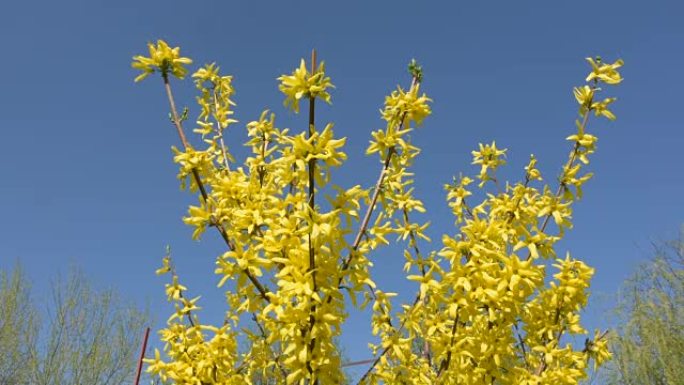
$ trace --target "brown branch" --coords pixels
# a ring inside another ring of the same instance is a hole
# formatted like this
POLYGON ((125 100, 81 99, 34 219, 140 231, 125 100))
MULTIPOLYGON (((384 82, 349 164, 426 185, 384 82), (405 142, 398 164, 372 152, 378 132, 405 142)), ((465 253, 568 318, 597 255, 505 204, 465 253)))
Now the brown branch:
MULTIPOLYGON (((413 247, 416 257, 420 262, 424 262, 422 256, 417 245, 417 241, 415 233, 412 229, 409 232, 409 240, 410 238, 409 246, 413 247)), ((405 207, 401 210, 403 211, 403 217, 405 226, 408 226, 410 223, 408 211, 405 207)), ((424 264, 422 263, 420 265, 422 275, 425 276, 426 273, 424 264)))
MULTIPOLYGON (((360 227, 355 237, 355 239, 351 247, 351 251, 349 255, 343 262, 338 280, 338 288, 342 285, 343 279, 343 274, 350 266, 355 253, 358 249, 362 239, 365 235, 378 199, 386 175, 389 169, 393 155, 396 153, 396 149, 393 147, 389 149, 381 171, 376 182, 370 204, 367 208, 360 227)), ((403 128, 407 112, 406 110, 402 113, 399 130, 403 128)), ((419 84, 419 80, 414 75, 411 85, 410 90, 419 84)))
MULTIPOLYGON (((564 172, 571 169, 577 156, 580 144, 577 140, 574 145, 572 153, 569 160, 563 168, 564 172)), ((559 329, 555 341, 557 346, 559 346, 562 335, 565 328, 560 321, 560 317, 561 309, 560 311, 560 305, 556 312, 555 319, 555 323, 559 323, 559 329)), ((535 373, 539 377, 547 367, 546 361, 543 358, 542 361, 535 373)), ((581 127, 581 131, 584 132, 588 121, 591 110, 586 110, 581 127)), ((556 198, 559 198, 562 191, 565 186, 563 182, 564 174, 562 174, 558 189, 556 193, 556 198)), ((553 213, 548 213, 540 231, 543 232, 547 225, 553 213)), ((598 337, 598 340, 604 338, 608 331, 605 331, 602 335, 598 337)), ((584 353, 588 350, 589 346, 585 345, 584 353)), ((527 259, 531 258, 531 252, 529 252, 527 259)))
MULTIPOLYGON (((389 166, 391 158, 394 152, 394 148, 390 148, 383 169, 378 179, 371 204, 368 208, 361 227, 352 248, 355 252, 359 245, 361 237, 365 232, 378 196, 379 190, 389 166)), ((384 348, 378 357, 373 362, 358 382, 359 385, 366 379, 377 365, 382 357, 388 352, 392 344, 384 348)), ((422 256, 417 245, 417 238, 414 231, 410 230, 409 234, 410 238, 410 244, 413 248, 417 259, 422 261, 422 256)), ((420 293, 418 293, 408 312, 409 314, 413 312, 420 301, 420 293)), ((430 362, 429 343, 425 341, 423 352, 426 359, 430 362)), ((402 210, 405 224, 410 222, 408 214, 408 210, 404 207, 402 210)), ((405 326, 406 320, 410 317, 406 316, 395 333, 401 333, 405 326)), ((354 254, 350 254, 350 256, 345 262, 343 266, 342 271, 347 269, 354 254)), ((421 272, 423 277, 426 275, 425 266, 421 264, 421 272)), ((400 125, 400 130, 403 125, 406 113, 404 111, 400 125)), ((412 89, 417 83, 418 79, 414 77, 411 86, 412 89)))
MULTIPOLYGON (((370 204, 368 206, 361 225, 355 237, 352 247, 353 252, 357 250, 361 242, 362 237, 366 234, 367 229, 379 196, 386 175, 389 169, 393 155, 396 153, 396 149, 392 146, 388 151, 383 167, 376 182, 370 204)), ((351 254, 343 266, 343 270, 347 268, 352 257, 351 254)), ((402 118, 402 125, 404 120, 402 118)), ((400 125, 400 131, 402 127, 400 125)))
MULTIPOLYGON (((565 328, 560 318, 563 302, 561 301, 558 305, 554 318, 554 323, 558 325, 559 329, 555 339, 555 347, 559 346, 562 335, 565 328)), ((542 355, 541 362, 536 371, 534 375, 540 376, 547 367, 547 364, 543 354, 542 355)), ((545 346, 549 341, 545 336, 543 341, 545 346)))
POLYGON ((605 338, 609 332, 609 330, 605 330, 598 338, 593 341, 592 341, 588 339, 585 342, 585 346, 582 352, 585 353, 587 353, 590 349, 593 344, 597 341, 599 341, 605 338))
MULTIPOLYGON (((181 121, 178 114, 169 81, 168 74, 163 71, 162 76, 173 119, 173 122, 183 146, 186 151, 191 147, 184 133, 181 121)), ((265 301, 270 302, 269 293, 271 292, 247 269, 242 269, 242 271, 252 283, 265 301)), ((212 218, 211 221, 211 226, 216 228, 231 251, 235 251, 235 246, 228 236, 224 227, 212 218)), ((197 169, 193 167, 192 174, 204 202, 208 202, 208 194, 197 169)))
POLYGON ((462 198, 463 206, 465 208, 466 212, 471 219, 474 219, 475 217, 472 211, 468 205, 466 201, 466 198, 462 198))
MULTIPOLYGON (((392 156, 396 153, 395 147, 389 149, 381 171, 376 182, 370 205, 368 206, 359 230, 352 245, 350 254, 344 261, 340 270, 340 276, 338 277, 337 288, 340 289, 344 288, 343 282, 344 278, 343 273, 349 268, 355 252, 357 251, 363 237, 367 237, 367 229, 374 209, 377 202, 384 179, 389 169, 392 156)), ((369 290, 370 295, 375 301, 376 297, 373 287, 368 284, 365 285, 369 290)), ((407 112, 403 112, 400 124, 400 131, 403 126, 407 112)), ((411 89, 418 84, 418 79, 414 77, 411 84, 411 89)), ((332 301, 332 296, 328 295, 325 303, 328 304, 332 301)), ((388 317, 388 324, 392 327, 391 317, 388 317)))
MULTIPOLYGON (((572 168, 577 157, 579 150, 580 145, 579 141, 576 141, 571 152, 571 154, 568 161, 562 169, 563 171, 560 177, 559 185, 557 190, 554 196, 557 199, 559 199, 563 190, 566 186, 563 181, 566 172, 572 168)), ((546 216, 539 231, 540 233, 544 232, 554 212, 549 212, 546 216)), ((586 128, 591 110, 586 110, 581 126, 581 130, 583 133, 586 128)), ((530 260, 532 252, 530 250, 526 259, 530 260)))
MULTIPOLYGON (((262 140, 263 142, 261 148, 261 162, 266 163, 266 152, 268 144, 268 140, 265 133, 262 130, 262 140)), ((263 187, 263 183, 266 172, 265 167, 264 165, 260 165, 258 168, 258 173, 260 185, 260 187, 263 187)))
MULTIPOLYGON (((314 215, 315 211, 315 184, 316 158, 312 156, 308 162, 308 204, 310 220, 310 225, 308 235, 309 266, 308 271, 312 275, 313 293, 317 293, 318 289, 316 279, 316 268, 315 253, 312 236, 314 215)), ((309 315, 309 325, 307 334, 309 335, 310 339, 308 346, 307 369, 310 375, 314 375, 314 370, 311 364, 316 343, 315 338, 310 337, 316 322, 315 316, 317 307, 313 299, 309 315)), ((309 111, 308 134, 308 139, 311 140, 315 133, 315 96, 309 94, 309 111)), ((312 77, 316 70, 316 52, 314 48, 311 55, 311 71, 312 77)), ((313 383, 318 384, 318 377, 313 383)))
MULTIPOLYGON (((416 236, 414 231, 410 229, 409 234, 410 240, 409 245, 413 247, 416 258, 420 264, 421 275, 425 278, 426 272, 425 267, 422 256, 418 247, 417 242, 416 236)), ((426 337, 424 341, 423 350, 423 355, 430 365, 431 365, 430 347, 426 337)), ((409 226, 410 221, 408 211, 406 207, 402 208, 405 226, 409 226)), ((427 294, 423 300, 424 304, 427 304, 427 294)))
POLYGON ((453 345, 454 345, 456 332, 459 321, 460 314, 458 314, 458 307, 456 310, 457 313, 454 322, 452 326, 450 343, 449 348, 449 352, 448 350, 447 356, 440 366, 440 367, 436 376, 438 379, 442 373, 448 370, 451 362, 453 345))
MULTIPOLYGON (((170 253, 165 256, 170 261, 168 262, 172 279, 173 282, 174 278, 177 282, 179 279, 176 270, 171 258, 170 253)), ((195 327, 195 323, 193 319, 193 315, 190 309, 186 315, 186 316, 189 323, 191 327, 195 327)), ((178 295, 181 302, 185 301, 185 297, 183 294, 183 290, 179 290, 178 295)), ((182 313, 180 318, 182 322, 182 313)))
POLYGON ((167 96, 170 106, 174 124, 177 130, 180 139, 185 149, 189 149, 190 145, 184 133, 180 119, 177 110, 171 89, 169 80, 167 72, 162 72, 162 76, 167 96))
POLYGON ((354 361, 346 363, 341 365, 342 368, 348 367, 361 365, 373 362, 375 360, 373 359, 368 359, 366 360, 354 361))
MULTIPOLYGON (((527 192, 525 191, 522 196, 520 196, 517 200, 513 210, 509 212, 508 211, 509 216, 507 219, 506 223, 508 223, 512 222, 515 217, 515 213, 518 209, 522 201, 524 196, 527 192)), ((523 184, 523 186, 526 190, 530 182, 530 176, 529 172, 525 172, 525 180, 523 184)))
POLYGON ((135 385, 139 385, 140 376, 141 376, 143 362, 145 355, 146 350, 149 336, 150 332, 150 327, 147 327, 144 335, 140 356, 138 362, 136 374, 135 385))
POLYGON ((520 347, 521 347, 524 360, 526 368, 530 369, 529 368, 529 363, 527 359, 527 352, 525 346, 525 344, 520 334, 519 329, 517 323, 514 323, 514 327, 516 330, 516 334, 519 341, 520 347))
POLYGON ((224 163, 226 170, 230 171, 229 161, 228 160, 227 151, 224 140, 223 135, 223 130, 220 123, 218 119, 218 107, 219 107, 217 95, 219 91, 216 89, 216 85, 214 85, 214 90, 213 94, 215 114, 215 118, 217 125, 217 132, 219 137, 222 153, 224 159, 224 163))
MULTIPOLYGON (((365 373, 358 383, 359 385, 368 376, 379 362, 382 357, 388 352, 392 344, 390 344, 385 348, 375 360, 372 360, 372 364, 365 373)), ((409 234, 414 251, 416 255, 416 258, 422 261, 421 253, 417 245, 415 232, 411 229, 409 234)), ((431 360, 429 351, 429 344, 426 339, 423 349, 424 357, 429 363, 431 360)), ((417 305, 420 301, 420 293, 418 293, 413 303, 409 309, 408 314, 412 313, 417 305)), ((397 334, 402 332, 405 326, 406 320, 410 317, 406 316, 395 333, 397 334)), ((409 223, 408 212, 404 207, 403 212, 405 223, 409 223)), ((421 271, 423 278, 427 273, 425 270, 424 265, 421 264, 421 271)), ((388 323, 391 328, 392 326, 391 319, 387 313, 388 319, 388 323)), ((427 296, 424 300, 425 304, 427 300, 427 296)))
MULTIPOLYGON (((386 347, 385 347, 379 355, 373 360, 372 364, 366 371, 359 381, 356 383, 359 385, 366 379, 377 365, 382 357, 386 354, 393 345, 391 343, 386 347)), ((409 314, 413 312, 416 306, 420 301, 420 294, 418 294, 415 299, 409 310, 409 314)), ((401 323, 399 327, 400 328, 396 330, 395 334, 401 333, 405 326, 406 322, 410 315, 407 315, 401 323)))
MULTIPOLYGON (((280 363, 281 355, 276 355, 274 351, 269 347, 269 351, 271 355, 274 362, 280 371, 283 378, 287 378, 287 373, 280 363)), ((267 339, 267 335, 265 330, 259 321, 255 313, 252 313, 252 318, 259 330, 262 338, 265 342, 267 339)))

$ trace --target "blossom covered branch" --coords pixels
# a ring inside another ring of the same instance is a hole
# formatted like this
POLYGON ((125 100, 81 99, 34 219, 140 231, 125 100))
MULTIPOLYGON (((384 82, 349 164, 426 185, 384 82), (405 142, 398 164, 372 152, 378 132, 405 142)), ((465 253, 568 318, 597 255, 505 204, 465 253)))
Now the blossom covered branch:
POLYGON ((235 124, 232 77, 221 74, 217 64, 207 64, 193 73, 199 112, 193 132, 201 137, 201 147, 193 147, 182 126, 189 113, 178 114, 171 88, 171 79, 186 77, 191 60, 180 56, 180 50, 161 41, 149 45, 149 56, 134 56, 133 67, 141 71, 136 82, 154 73, 161 74, 182 148, 173 148, 182 186, 199 195, 199 204, 190 206, 184 221, 194 229, 193 238, 200 239, 207 227, 215 227, 228 247, 216 260, 217 285, 226 291, 225 322, 219 326, 201 324, 197 297, 189 300, 167 258, 158 274, 172 273, 166 296, 177 308, 160 334, 166 346, 148 361, 148 371, 169 384, 338 384, 346 381, 337 341, 352 305, 360 310, 371 303, 371 329, 378 342, 370 345, 373 358, 358 384, 576 384, 586 376, 591 362, 598 366, 610 358, 604 332, 596 331, 581 350, 565 342, 565 336, 587 334, 580 321, 580 311, 587 303, 593 269, 577 258, 557 258, 556 244, 572 225, 572 207, 582 196, 582 187, 593 175, 586 171, 598 137, 588 131, 589 114, 614 120, 613 97, 599 99, 601 86, 620 84, 622 60, 607 64, 599 58, 588 59, 591 69, 585 84, 574 88, 579 114, 568 160, 561 170, 557 187, 545 184, 535 157, 531 156, 522 182, 503 184, 496 172, 507 163, 508 150, 482 143, 473 153, 474 175, 458 177, 446 187, 448 204, 455 217, 456 230, 442 237, 441 248, 429 250, 428 222, 417 222, 413 214, 426 212, 423 202, 414 195, 412 167, 421 150, 412 142, 411 133, 432 113, 429 96, 421 92, 422 70, 414 61, 410 66, 411 86, 406 90, 400 87, 387 96, 381 114, 386 127, 374 131, 366 154, 379 156, 381 171, 373 187, 333 185, 333 172, 348 159, 343 150, 346 139, 336 137, 331 123, 317 125, 316 99, 331 104, 333 84, 314 54, 308 68, 304 59, 294 71, 277 78, 286 108, 298 115, 301 102, 308 102, 308 126, 299 133, 277 127, 275 114, 267 110, 246 125, 250 154, 238 164, 224 138, 228 127, 235 124), (407 279, 416 285, 415 300, 395 311, 394 294, 378 289, 372 277, 372 252, 389 244, 393 236, 403 245, 407 279), (547 277, 551 266, 557 271, 547 277))

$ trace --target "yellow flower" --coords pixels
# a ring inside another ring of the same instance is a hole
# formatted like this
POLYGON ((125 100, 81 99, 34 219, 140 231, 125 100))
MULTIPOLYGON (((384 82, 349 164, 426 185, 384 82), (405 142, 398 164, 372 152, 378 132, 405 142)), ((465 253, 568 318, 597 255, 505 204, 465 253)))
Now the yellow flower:
POLYGON ((201 127, 194 131, 207 136, 213 129, 213 124, 209 123, 209 120, 212 116, 218 124, 221 130, 225 129, 229 125, 238 121, 229 117, 234 114, 232 107, 236 105, 231 99, 235 91, 232 85, 232 76, 221 76, 219 73, 219 67, 214 63, 206 65, 195 72, 192 76, 194 80, 195 84, 201 95, 197 97, 197 101, 201 108, 198 124, 201 127))
POLYGON ((172 278, 172 284, 166 284, 166 292, 168 300, 179 300, 182 296, 182 292, 187 290, 187 288, 179 283, 178 278, 175 274, 172 278))
POLYGON ((298 68, 294 70, 291 75, 281 75, 278 79, 281 83, 279 86, 280 91, 287 95, 283 105, 292 108, 295 112, 299 112, 299 100, 304 97, 313 98, 318 97, 330 104, 330 95, 327 91, 328 88, 334 88, 329 77, 325 77, 325 67, 323 61, 314 74, 308 72, 304 59, 302 59, 298 68))
POLYGON ((138 55, 133 57, 132 67, 143 72, 135 78, 135 82, 140 81, 156 71, 160 71, 165 78, 170 73, 179 79, 183 79, 187 72, 187 70, 184 65, 193 63, 191 59, 180 56, 180 47, 171 48, 164 40, 158 40, 156 45, 152 43, 148 43, 149 57, 138 55))
POLYGON ((506 164, 506 162, 504 158, 507 150, 505 149, 497 149, 495 141, 491 145, 479 143, 479 151, 472 151, 473 159, 472 164, 478 164, 482 166, 478 177, 481 181, 478 187, 482 187, 487 180, 494 180, 493 174, 499 166, 506 164))
POLYGON ((162 267, 156 270, 154 274, 161 275, 165 274, 171 271, 170 261, 170 257, 169 256, 165 256, 162 260, 162 267))
POLYGON ((605 83, 613 85, 619 83, 623 80, 617 69, 621 67, 624 63, 620 58, 615 62, 611 64, 603 64, 598 56, 595 60, 591 58, 586 58, 592 67, 592 72, 587 76, 586 81, 590 81, 596 79, 605 83))
MULTIPOLYGON (((590 361, 598 365, 610 358, 605 332, 587 340, 583 350, 564 342, 572 334, 587 334, 581 323, 581 311, 587 304, 593 269, 576 258, 556 259, 557 244, 572 225, 573 206, 581 196, 581 186, 593 175, 586 168, 598 138, 588 131, 587 119, 578 119, 571 152, 556 182, 542 183, 536 157, 529 157, 523 180, 510 184, 497 174, 506 161, 507 150, 483 143, 472 154, 477 176, 462 176, 446 187, 448 204, 457 219, 455 233, 442 237, 443 248, 435 250, 426 234, 427 223, 412 216, 426 211, 415 191, 413 166, 420 151, 409 134, 431 113, 430 98, 419 92, 421 68, 411 63, 412 87, 391 92, 381 112, 387 127, 373 132, 368 154, 379 154, 382 166, 375 189, 356 185, 348 190, 332 184, 333 169, 345 163, 344 138, 335 137, 330 123, 312 133, 293 134, 275 125, 275 116, 267 111, 247 126, 247 146, 251 148, 242 167, 226 168, 222 131, 232 121, 232 77, 220 75, 215 63, 202 67, 192 77, 199 92, 198 132, 204 136, 196 148, 173 149, 182 184, 189 178, 191 191, 199 192, 200 202, 190 207, 184 222, 194 228, 193 239, 209 227, 215 228, 228 247, 215 261, 219 287, 224 287, 227 308, 222 325, 201 324, 198 302, 180 282, 167 251, 158 274, 170 273, 165 295, 174 308, 160 334, 165 348, 146 361, 150 373, 167 383, 232 385, 260 382, 284 384, 336 384, 345 382, 337 341, 348 318, 347 300, 361 308, 371 304, 370 331, 378 338, 370 347, 376 359, 363 384, 547 384, 574 384, 586 377, 590 361), (402 305, 373 282, 374 252, 390 242, 391 235, 403 244, 408 283, 417 286, 414 302, 402 305), (325 203, 312 204, 315 191, 336 191, 325 203), (481 188, 491 179, 497 186, 476 194, 468 188, 477 179, 481 188), (554 259, 556 272, 546 272, 554 259), (306 166, 314 159, 317 167, 306 166)), ((297 111, 302 98, 330 100, 327 88, 332 87, 321 66, 309 73, 303 60, 294 72, 279 78, 286 105, 297 111)), ((573 89, 581 111, 614 118, 607 108, 614 99, 595 96, 602 91, 596 83, 618 84, 621 61, 607 65, 595 60, 589 84, 573 89)), ((146 75, 159 70, 165 77, 176 68, 184 71, 178 51, 161 42, 151 47, 150 58, 137 57, 134 66, 146 75)))
POLYGON ((401 123, 403 117, 405 124, 413 120, 417 125, 421 125, 424 119, 431 114, 431 109, 428 103, 433 101, 425 95, 419 96, 419 90, 420 86, 418 83, 407 92, 400 87, 385 98, 385 107, 382 113, 382 118, 391 124, 401 123))
POLYGON ((591 104, 591 108, 595 113, 596 116, 603 116, 611 120, 615 120, 616 116, 612 112, 607 109, 608 105, 616 100, 616 98, 607 98, 602 101, 593 103, 591 104))
POLYGON ((591 103, 593 99, 594 93, 594 89, 589 86, 585 85, 581 87, 575 87, 573 91, 576 99, 582 107, 588 107, 591 103))
POLYGON ((527 177, 530 181, 533 180, 542 180, 541 174, 540 172, 536 167, 537 161, 536 157, 532 154, 530 156, 530 160, 528 164, 525 168, 526 174, 527 172, 527 177))

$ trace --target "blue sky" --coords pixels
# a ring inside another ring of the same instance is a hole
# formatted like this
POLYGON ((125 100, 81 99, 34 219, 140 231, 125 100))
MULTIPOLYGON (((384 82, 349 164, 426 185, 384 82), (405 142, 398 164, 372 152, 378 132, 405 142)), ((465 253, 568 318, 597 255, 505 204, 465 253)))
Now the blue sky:
MULTIPOLYGON (((193 293, 202 294, 205 308, 222 307, 221 292, 214 288, 213 262, 222 245, 210 232, 202 243, 193 242, 181 218, 192 198, 179 190, 169 147, 178 141, 166 117, 168 110, 160 81, 153 79, 134 85, 131 56, 145 52, 145 43, 162 37, 200 64, 215 61, 235 78, 238 125, 233 126, 229 139, 235 154, 243 154, 244 126, 267 107, 278 113, 278 125, 301 130, 306 119, 284 111, 275 78, 289 71, 315 46, 336 86, 332 106, 319 108, 319 121, 334 121, 337 135, 348 136, 349 163, 337 173, 340 185, 371 184, 378 172, 377 159, 362 156, 372 130, 383 126, 378 114, 384 95, 399 83, 407 85, 406 62, 415 57, 425 66, 424 90, 434 99, 433 114, 413 137, 423 151, 417 163, 417 196, 424 200, 431 220, 433 240, 454 231, 444 200, 443 184, 460 171, 473 173, 470 152, 478 143, 494 140, 509 151, 507 176, 518 177, 530 153, 536 153, 547 181, 554 178, 570 147, 563 139, 572 132, 577 107, 571 89, 581 83, 587 71, 585 56, 602 55, 606 60, 625 59, 624 84, 608 91, 619 97, 614 110, 619 119, 613 123, 599 122, 590 129, 599 136, 599 146, 591 167, 597 176, 586 186, 585 197, 575 208, 575 227, 558 249, 560 255, 568 250, 598 269, 593 285, 594 301, 586 315, 589 327, 605 326, 604 311, 621 282, 648 254, 650 240, 673 238, 684 220, 684 179, 680 170, 684 140, 681 122, 684 50, 684 8, 677 2, 574 1, 476 2, 290 2, 79 1, 6 1, 0 13, 0 40, 3 50, 0 66, 0 125, 3 148, 0 152, 0 268, 8 268, 18 260, 25 266, 39 295, 45 295, 54 273, 78 264, 97 284, 114 287, 140 303, 148 303, 161 322, 170 313, 163 296, 163 280, 153 274, 168 243, 172 246, 180 274, 193 293)), ((410 296, 413 290, 401 276, 402 254, 385 252, 376 258, 376 278, 386 288, 410 296)), ((366 359, 369 329, 365 316, 353 317, 342 341, 350 359, 366 359)), ((192 85, 174 83, 179 104, 193 107, 192 85)), ((208 311, 207 320, 219 319, 220 312, 208 311)))

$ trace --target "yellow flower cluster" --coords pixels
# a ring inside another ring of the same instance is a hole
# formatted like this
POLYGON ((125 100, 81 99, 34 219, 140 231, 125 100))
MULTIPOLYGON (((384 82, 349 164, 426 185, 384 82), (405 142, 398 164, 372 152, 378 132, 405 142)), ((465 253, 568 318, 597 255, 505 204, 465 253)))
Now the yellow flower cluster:
POLYGON ((302 59, 298 68, 294 70, 291 75, 283 75, 277 79, 281 82, 278 89, 286 95, 284 103, 286 107, 289 107, 296 112, 299 112, 299 102, 303 97, 312 98, 318 98, 328 103, 331 101, 331 97, 327 90, 329 88, 333 88, 330 78, 325 76, 325 66, 322 61, 314 73, 310 73, 307 69, 304 59, 302 59))
POLYGON ((396 126, 402 124, 407 124, 407 120, 414 121, 417 125, 421 125, 424 119, 432 113, 428 103, 432 101, 424 94, 418 97, 420 84, 416 82, 407 92, 400 87, 387 96, 385 102, 385 106, 382 112, 382 117, 391 125, 396 126))
MULTIPOLYGON (((409 268, 421 273, 407 278, 420 284, 415 302, 398 313, 398 324, 387 321, 384 315, 391 306, 381 303, 375 310, 374 322, 384 325, 373 330, 381 337, 381 345, 373 347, 381 359, 361 382, 372 384, 577 384, 586 376, 589 360, 599 365, 611 357, 603 334, 597 333, 582 346, 572 346, 570 335, 587 334, 580 322, 580 310, 587 304, 589 283, 594 271, 580 261, 569 257, 555 260, 557 272, 547 284, 545 260, 556 258, 555 245, 571 225, 572 204, 581 197, 581 187, 592 175, 583 171, 595 149, 596 137, 587 133, 589 112, 612 119, 613 115, 605 112, 605 105, 592 101, 600 83, 615 84, 622 79, 616 70, 623 63, 599 64, 591 60, 590 86, 575 88, 575 94, 580 105, 577 133, 568 138, 574 145, 559 177, 560 185, 554 190, 549 184, 536 188, 533 183, 542 180, 535 156, 530 157, 522 182, 505 185, 505 190, 487 194, 478 205, 469 205, 466 199, 478 195, 469 189, 472 179, 464 175, 446 187, 448 200, 460 227, 457 234, 443 236, 444 248, 427 262, 413 259, 409 268)), ((484 188, 486 180, 495 180, 495 170, 503 164, 506 150, 500 149, 493 143, 473 151, 473 163, 480 166, 480 189, 484 188)))
POLYGON ((590 64, 592 68, 592 72, 587 76, 586 81, 588 82, 593 80, 600 81, 606 84, 613 85, 619 84, 622 80, 621 74, 617 70, 625 63, 620 59, 613 63, 609 64, 602 63, 601 57, 594 58, 588 58, 586 59, 590 64))
POLYGON ((473 158, 474 158, 472 163, 482 165, 478 177, 481 181, 478 187, 482 187, 487 181, 492 180, 496 181, 495 174, 496 170, 501 166, 506 164, 504 158, 506 151, 505 149, 501 150, 496 147, 496 143, 494 142, 490 145, 479 144, 479 151, 472 151, 473 158))
POLYGON ((230 99, 234 93, 234 89, 232 85, 232 76, 223 76, 219 75, 219 67, 214 63, 202 67, 192 75, 196 86, 200 93, 197 98, 197 102, 201 109, 197 123, 199 127, 193 131, 205 137, 213 133, 213 137, 207 141, 217 152, 220 147, 220 153, 216 155, 219 163, 229 169, 229 162, 234 161, 233 157, 228 151, 223 138, 223 132, 229 125, 238 122, 234 119, 230 118, 235 112, 231 109, 236 104, 230 99))
POLYGON ((213 63, 203 67, 192 75, 195 81, 196 86, 201 95, 197 97, 197 103, 201 108, 201 112, 199 118, 203 121, 198 123, 201 127, 195 132, 206 135, 213 131, 219 131, 226 128, 230 124, 238 121, 228 118, 234 113, 230 108, 236 104, 230 98, 234 93, 234 89, 232 85, 232 76, 219 76, 219 67, 213 63), (218 127, 214 128, 208 122, 210 117, 216 120, 218 127))
POLYGON ((574 93, 577 100, 580 105, 580 112, 583 116, 587 111, 593 110, 596 116, 603 116, 611 120, 617 119, 612 112, 608 110, 608 105, 614 102, 616 98, 606 98, 599 102, 594 101, 594 96, 595 92, 600 90, 597 87, 598 82, 604 82, 605 84, 614 85, 619 84, 622 80, 621 74, 616 70, 623 65, 623 60, 618 60, 614 63, 610 64, 603 64, 600 57, 595 59, 587 58, 592 68, 592 72, 587 76, 586 81, 593 81, 593 86, 587 85, 574 88, 574 93))
MULTIPOLYGON (((414 195, 412 166, 420 150, 412 143, 410 134, 431 112, 429 97, 419 93, 422 71, 414 62, 410 65, 413 81, 406 92, 400 87, 386 98, 381 114, 387 125, 373 132, 367 154, 379 155, 380 171, 375 186, 346 188, 331 184, 333 170, 345 163, 344 138, 336 138, 331 123, 316 129, 314 99, 330 102, 330 81, 321 65, 313 74, 307 71, 304 61, 292 74, 279 77, 286 104, 298 113, 301 98, 310 99, 309 120, 300 134, 276 127, 276 115, 268 111, 246 125, 250 154, 238 168, 223 142, 223 130, 232 122, 232 77, 221 75, 216 64, 203 67, 192 76, 200 93, 198 124, 205 148, 174 149, 182 181, 190 180, 190 190, 199 192, 199 203, 190 207, 185 222, 194 228, 194 239, 214 228, 227 247, 216 259, 217 285, 227 292, 225 320, 219 327, 199 323, 199 297, 190 299, 167 255, 157 273, 172 276, 165 291, 175 310, 160 333, 165 348, 147 361, 149 372, 172 384, 338 384, 346 382, 337 341, 348 314, 347 299, 359 308, 371 303, 372 331, 379 341, 370 347, 375 359, 358 383, 364 384, 576 384, 586 376, 590 361, 600 364, 610 357, 603 333, 597 333, 582 346, 573 346, 568 336, 586 334, 578 314, 587 302, 592 269, 577 259, 556 257, 555 245, 572 225, 572 204, 581 197, 581 187, 592 175, 584 170, 595 148, 596 137, 587 132, 589 113, 610 118, 604 102, 594 102, 599 83, 616 84, 622 79, 616 69, 623 63, 605 64, 592 59, 588 86, 575 88, 580 116, 568 161, 562 168, 557 189, 543 184, 535 156, 531 156, 522 181, 500 188, 495 171, 505 163, 506 150, 489 143, 473 152, 473 163, 481 167, 476 177, 462 176, 446 187, 448 203, 456 218, 457 232, 442 237, 442 249, 425 253, 427 223, 414 221, 413 214, 426 212, 423 203, 414 195), (415 300, 395 309, 394 294, 383 291, 372 281, 372 253, 393 238, 404 244, 407 278, 417 286, 415 300), (556 274, 547 278, 547 261, 555 261, 556 274), (487 181, 497 182, 497 192, 486 193, 487 181), (479 191, 470 189, 474 178, 480 179, 479 191), (327 192, 326 200, 314 199, 327 192), (482 198, 475 206, 468 201, 482 198)), ((136 68, 169 71, 172 61, 157 58, 168 46, 159 42, 150 58, 136 57, 136 68)), ((170 87, 166 87, 171 104, 174 109, 170 87)))
POLYGON ((141 80, 158 70, 165 78, 169 73, 182 80, 187 73, 187 69, 183 66, 193 63, 191 59, 180 56, 180 47, 171 48, 164 40, 158 40, 157 44, 148 43, 149 57, 139 55, 134 57, 132 67, 143 72, 135 78, 135 83, 141 80))

